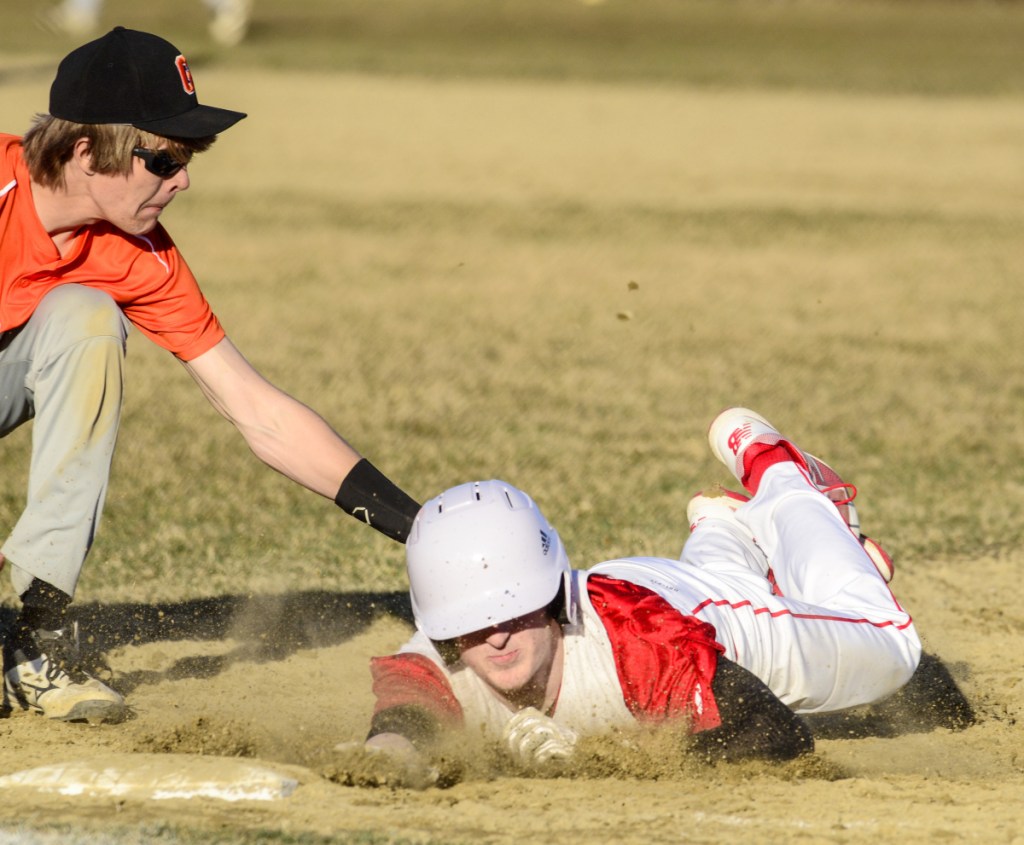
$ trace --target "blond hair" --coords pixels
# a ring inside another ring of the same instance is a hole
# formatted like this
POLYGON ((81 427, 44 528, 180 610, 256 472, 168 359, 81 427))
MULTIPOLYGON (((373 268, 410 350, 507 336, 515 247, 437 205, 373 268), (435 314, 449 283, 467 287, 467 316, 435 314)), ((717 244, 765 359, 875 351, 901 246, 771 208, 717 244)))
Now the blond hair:
POLYGON ((65 187, 64 167, 71 160, 77 140, 84 138, 89 141, 93 169, 98 173, 128 176, 133 170, 132 152, 137 146, 149 149, 164 148, 175 159, 186 165, 194 154, 207 150, 215 142, 216 136, 193 139, 169 138, 153 134, 126 124, 80 124, 53 117, 47 114, 38 114, 22 140, 24 156, 32 180, 43 187, 57 189, 65 187))

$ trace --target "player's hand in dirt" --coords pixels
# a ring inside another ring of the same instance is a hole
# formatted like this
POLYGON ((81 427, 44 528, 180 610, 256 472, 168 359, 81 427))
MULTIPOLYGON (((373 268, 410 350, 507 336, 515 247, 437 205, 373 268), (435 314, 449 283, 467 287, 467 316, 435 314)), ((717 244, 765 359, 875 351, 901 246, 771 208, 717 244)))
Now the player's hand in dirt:
POLYGON ((545 766, 554 763, 564 763, 572 756, 578 737, 574 731, 558 724, 535 708, 529 707, 521 710, 513 716, 505 727, 503 738, 514 760, 525 766, 538 765, 545 766))
POLYGON ((404 788, 421 790, 437 785, 440 777, 440 771, 405 738, 397 734, 380 734, 364 742, 346 742, 335 746, 336 758, 332 780, 354 786, 404 788))

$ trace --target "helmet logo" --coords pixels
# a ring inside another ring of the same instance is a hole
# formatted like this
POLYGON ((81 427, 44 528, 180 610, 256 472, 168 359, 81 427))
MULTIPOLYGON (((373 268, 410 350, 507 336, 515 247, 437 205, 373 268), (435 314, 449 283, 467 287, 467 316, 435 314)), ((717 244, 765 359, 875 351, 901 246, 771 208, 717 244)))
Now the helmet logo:
POLYGON ((551 545, 551 539, 547 532, 542 529, 539 530, 541 541, 542 551, 544 555, 548 555, 551 545))

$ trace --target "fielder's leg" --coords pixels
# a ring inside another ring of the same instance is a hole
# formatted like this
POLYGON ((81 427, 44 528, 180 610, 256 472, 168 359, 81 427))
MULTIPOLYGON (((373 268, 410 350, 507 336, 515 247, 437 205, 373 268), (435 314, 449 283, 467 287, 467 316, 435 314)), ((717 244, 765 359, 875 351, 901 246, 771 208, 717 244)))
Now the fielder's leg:
POLYGON ((28 323, 8 342, 0 355, 0 385, 6 398, 0 410, 0 431, 4 434, 34 416, 29 488, 25 510, 0 551, 16 568, 12 575, 17 592, 23 593, 35 577, 73 596, 84 560, 92 542, 104 502, 120 418, 127 322, 109 295, 75 284, 56 288, 45 297, 28 323))
POLYGON ((0 407, 0 432, 5 434, 29 418, 35 418, 27 507, 0 552, 11 564, 12 581, 24 605, 4 644, 5 685, 12 698, 23 707, 55 719, 100 721, 121 719, 125 702, 117 693, 77 669, 77 631, 65 622, 65 614, 93 539, 103 505, 120 416, 127 323, 113 300, 105 293, 71 284, 49 292, 26 325, 5 337, 0 345, 0 390, 6 401, 0 407))

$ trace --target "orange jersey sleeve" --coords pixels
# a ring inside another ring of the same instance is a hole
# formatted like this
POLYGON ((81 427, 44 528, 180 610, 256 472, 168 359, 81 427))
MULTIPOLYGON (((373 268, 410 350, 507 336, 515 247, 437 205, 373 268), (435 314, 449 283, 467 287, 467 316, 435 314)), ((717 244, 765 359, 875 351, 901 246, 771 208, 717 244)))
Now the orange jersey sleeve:
POLYGON ((210 349, 226 335, 201 291, 196 280, 165 229, 159 225, 145 236, 131 236, 104 222, 81 227, 66 256, 61 256, 37 216, 18 137, 0 135, 0 331, 16 328, 28 320, 45 294, 61 284, 77 284, 103 290, 119 305, 128 319, 147 337, 187 362, 210 349))

